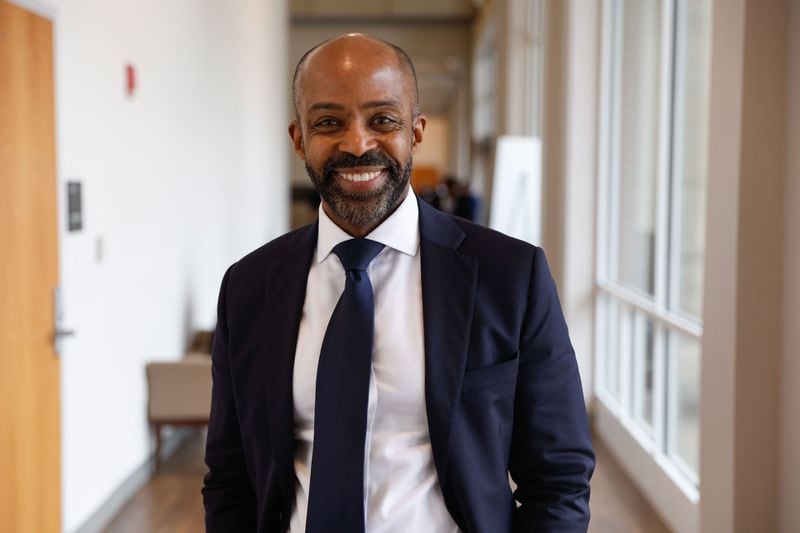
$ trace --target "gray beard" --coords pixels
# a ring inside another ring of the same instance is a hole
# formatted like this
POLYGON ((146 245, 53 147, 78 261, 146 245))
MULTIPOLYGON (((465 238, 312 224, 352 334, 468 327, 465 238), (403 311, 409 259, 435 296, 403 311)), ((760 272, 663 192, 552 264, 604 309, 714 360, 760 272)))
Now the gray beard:
POLYGON ((334 214, 348 223, 355 226, 370 226, 377 225, 388 217, 397 205, 409 181, 412 167, 412 161, 410 157, 403 166, 395 165, 387 167, 388 174, 385 184, 379 190, 361 193, 344 191, 336 181, 333 175, 335 169, 323 170, 322 174, 318 174, 306 163, 306 170, 320 196, 334 214))

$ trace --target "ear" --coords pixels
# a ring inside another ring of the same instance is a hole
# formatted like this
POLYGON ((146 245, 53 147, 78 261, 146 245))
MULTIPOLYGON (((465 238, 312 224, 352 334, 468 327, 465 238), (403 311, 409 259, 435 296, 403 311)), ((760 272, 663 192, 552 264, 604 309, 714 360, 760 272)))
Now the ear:
POLYGON ((412 137, 412 153, 416 154, 422 141, 425 128, 427 124, 427 119, 424 115, 420 114, 415 121, 413 126, 412 137))
POLYGON ((303 162, 307 159, 305 153, 301 127, 297 120, 293 120, 288 127, 288 132, 292 140, 294 150, 297 155, 303 162))

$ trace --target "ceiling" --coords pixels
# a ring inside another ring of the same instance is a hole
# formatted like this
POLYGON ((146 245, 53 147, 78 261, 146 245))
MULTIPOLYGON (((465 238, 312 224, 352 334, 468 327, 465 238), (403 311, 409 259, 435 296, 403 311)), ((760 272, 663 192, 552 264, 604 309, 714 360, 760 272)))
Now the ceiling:
POLYGON ((292 18, 333 19, 371 19, 375 20, 408 19, 471 19, 475 9, 474 0, 320 0, 290 0, 290 11, 292 18))

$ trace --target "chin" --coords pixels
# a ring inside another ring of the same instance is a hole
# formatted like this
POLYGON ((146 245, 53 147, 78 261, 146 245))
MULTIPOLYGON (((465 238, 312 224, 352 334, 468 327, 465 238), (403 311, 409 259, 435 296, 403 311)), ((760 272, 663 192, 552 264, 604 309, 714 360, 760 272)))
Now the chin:
POLYGON ((371 226, 376 225, 381 222, 390 214, 395 205, 390 205, 388 198, 375 197, 371 195, 365 195, 359 198, 351 196, 346 199, 340 198, 334 199, 333 201, 325 200, 331 209, 338 217, 355 226, 371 226))

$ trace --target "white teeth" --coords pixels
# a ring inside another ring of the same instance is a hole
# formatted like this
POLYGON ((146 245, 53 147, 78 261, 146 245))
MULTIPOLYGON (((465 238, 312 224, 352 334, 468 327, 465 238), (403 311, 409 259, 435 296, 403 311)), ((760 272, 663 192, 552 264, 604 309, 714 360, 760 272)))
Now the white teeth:
POLYGON ((374 171, 376 172, 360 173, 339 173, 340 176, 349 181, 358 182, 368 181, 374 179, 380 175, 383 171, 374 171))

